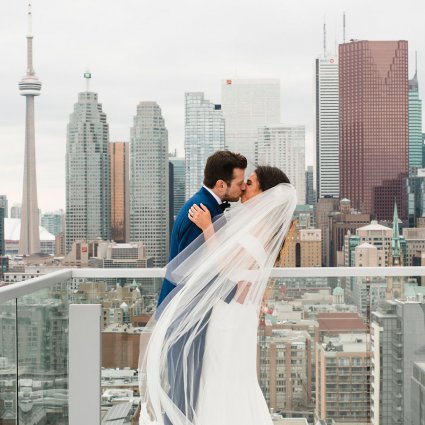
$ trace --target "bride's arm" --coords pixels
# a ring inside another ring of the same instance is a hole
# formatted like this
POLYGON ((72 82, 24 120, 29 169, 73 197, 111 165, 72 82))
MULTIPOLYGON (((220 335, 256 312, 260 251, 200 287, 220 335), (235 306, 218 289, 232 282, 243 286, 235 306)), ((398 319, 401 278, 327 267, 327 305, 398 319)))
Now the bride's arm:
POLYGON ((234 298, 238 303, 243 304, 246 298, 249 293, 252 283, 247 281, 241 281, 237 283, 237 290, 235 295, 234 298))
POLYGON ((191 221, 198 227, 202 230, 206 241, 215 233, 213 228, 212 223, 211 215, 208 209, 202 202, 199 206, 195 204, 190 208, 188 215, 189 220, 191 221))

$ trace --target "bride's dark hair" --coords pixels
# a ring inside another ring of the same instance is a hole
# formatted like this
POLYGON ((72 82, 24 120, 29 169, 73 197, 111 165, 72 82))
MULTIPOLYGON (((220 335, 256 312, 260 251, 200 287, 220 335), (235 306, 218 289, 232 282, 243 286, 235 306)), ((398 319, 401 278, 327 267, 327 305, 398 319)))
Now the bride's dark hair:
POLYGON ((265 191, 276 186, 281 183, 290 183, 289 179, 283 171, 276 167, 270 166, 259 166, 253 171, 256 173, 259 184, 260 190, 265 191))

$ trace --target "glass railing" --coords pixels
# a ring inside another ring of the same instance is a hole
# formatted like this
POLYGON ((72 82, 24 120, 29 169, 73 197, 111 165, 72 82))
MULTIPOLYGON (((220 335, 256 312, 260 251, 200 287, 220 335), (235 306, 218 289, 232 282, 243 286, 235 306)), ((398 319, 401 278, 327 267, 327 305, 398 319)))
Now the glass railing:
MULTIPOLYGON (((101 344, 99 401, 97 405, 87 405, 84 409, 99 409, 101 419, 109 423, 120 417, 130 423, 137 420, 139 401, 138 377, 137 372, 140 334, 154 311, 158 292, 164 273, 164 269, 68 269, 0 288, 0 425, 49 423, 63 425, 78 425, 73 419, 72 411, 83 407, 73 405, 72 388, 70 376, 70 305, 100 305, 99 339, 101 344)), ((367 330, 372 312, 380 306, 385 298, 396 297, 412 299, 421 297, 422 290, 417 286, 425 275, 425 267, 409 268, 319 268, 273 269, 265 301, 269 307, 259 330, 259 357, 269 356, 268 344, 286 339, 281 329, 303 332, 313 352, 316 347, 315 332, 307 332, 322 312, 359 312, 367 330), (345 303, 332 297, 332 291, 338 286, 344 289, 345 303), (358 295, 364 287, 379 298, 358 295), (293 309, 288 312, 288 305, 293 305, 293 309), (381 289, 386 282, 386 291, 381 289)), ((276 382, 271 382, 277 371, 276 361, 271 358, 261 358, 262 376, 260 382, 267 393, 269 406, 274 412, 285 414, 286 398, 276 392, 276 382)), ((312 354, 312 364, 300 373, 300 379, 293 384, 292 392, 305 397, 293 401, 302 412, 314 413, 315 390, 310 393, 299 387, 312 380, 315 358, 312 354)), ((363 382, 360 376, 364 369, 358 371, 353 364, 348 376, 341 377, 346 387, 344 391, 368 393, 369 380, 363 382)), ((91 348, 85 344, 80 346, 77 339, 72 348, 91 358, 91 348)), ((365 351, 370 352, 370 337, 363 341, 365 351)), ((323 332, 318 338, 332 338, 332 332, 323 332)), ((328 384, 333 385, 336 379, 329 379, 328 384)), ((81 333, 87 332, 82 325, 81 333)))

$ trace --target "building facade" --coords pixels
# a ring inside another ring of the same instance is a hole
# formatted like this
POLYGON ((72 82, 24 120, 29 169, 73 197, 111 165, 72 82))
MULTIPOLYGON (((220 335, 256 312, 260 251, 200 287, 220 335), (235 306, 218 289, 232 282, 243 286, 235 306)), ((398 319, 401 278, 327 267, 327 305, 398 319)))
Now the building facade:
POLYGON ((313 166, 307 166, 307 170, 305 172, 305 179, 306 187, 305 191, 306 195, 305 202, 308 206, 309 205, 315 206, 317 201, 316 194, 316 192, 314 188, 314 173, 313 166))
POLYGON ((412 404, 411 402, 412 416, 412 425, 423 425, 425 422, 425 363, 423 362, 414 364, 412 380, 412 392, 411 396, 412 404))
POLYGON ((340 196, 350 199, 354 208, 364 213, 374 214, 378 220, 391 220, 395 197, 402 220, 406 218, 405 180, 408 172, 408 41, 368 41, 364 40, 341 44, 339 48, 339 104, 340 174, 340 196))
POLYGON ((344 243, 347 233, 355 234, 356 230, 357 229, 370 223, 371 219, 370 214, 362 214, 356 211, 351 208, 351 202, 347 199, 341 199, 339 207, 339 211, 328 213, 329 231, 327 238, 329 242, 328 246, 329 252, 327 255, 330 267, 344 266, 344 243))
POLYGON ((365 266, 385 267, 395 265, 404 265, 406 262, 406 243, 403 236, 397 236, 400 247, 400 253, 396 253, 393 247, 394 230, 388 227, 379 224, 373 220, 370 224, 358 228, 355 235, 347 234, 345 238, 344 254, 345 256, 345 266, 350 267, 367 267, 365 266), (393 264, 393 261, 396 256, 401 259, 401 264, 393 264), (371 250, 374 246, 378 251, 371 250))
POLYGON ((0 195, 0 208, 3 208, 4 210, 4 218, 8 218, 8 200, 6 195, 0 195))
POLYGON ((270 408, 276 411, 291 412, 309 410, 311 399, 311 337, 306 331, 299 331, 288 329, 273 329, 270 333, 263 336, 259 341, 257 358, 259 374, 259 380, 263 393, 270 408))
POLYGON ((146 247, 141 242, 133 243, 120 243, 100 242, 97 247, 97 251, 95 255, 89 259, 89 266, 96 268, 142 268, 153 267, 153 259, 147 257, 146 247))
POLYGON ((413 258, 416 256, 420 256, 420 253, 425 252, 425 228, 403 228, 403 236, 406 242, 406 266, 413 266, 414 264, 413 258))
POLYGON ((373 425, 411 424, 413 418, 412 413, 412 379, 414 372, 414 363, 425 361, 425 348, 424 344, 425 326, 425 308, 422 302, 394 300, 388 302, 376 312, 372 312, 371 339, 371 349, 373 358, 371 372, 372 389, 371 394, 371 421, 373 425))
POLYGON ((22 210, 21 204, 14 204, 11 208, 11 217, 9 218, 21 218, 22 210))
POLYGON ((287 175, 291 183, 296 188, 298 204, 304 204, 306 197, 305 168, 305 126, 292 126, 275 125, 271 126, 267 125, 258 128, 258 136, 255 145, 255 163, 259 165, 269 165, 278 167, 287 175))
POLYGON ((185 170, 186 182, 185 187, 187 200, 202 186, 204 175, 204 168, 208 157, 216 151, 225 149, 225 125, 221 105, 215 104, 204 98, 204 93, 200 92, 190 92, 185 94, 185 170))
POLYGON ((130 189, 129 178, 130 161, 129 150, 129 142, 111 142, 109 146, 111 165, 111 226, 112 238, 115 242, 122 243, 129 241, 129 193, 130 189))
POLYGON ((42 213, 41 218, 41 226, 47 230, 47 231, 55 236, 64 231, 64 223, 65 215, 63 210, 56 210, 58 211, 42 213))
POLYGON ((170 206, 173 216, 173 220, 175 218, 185 202, 186 186, 186 179, 185 158, 182 158, 174 156, 170 156, 169 160, 173 167, 173 187, 169 190, 173 192, 172 202, 173 200, 173 205, 170 206))
POLYGON ((368 334, 348 333, 330 338, 325 338, 323 343, 316 343, 316 420, 333 420, 337 423, 351 424, 370 424, 370 358, 371 354, 368 348, 368 334))
POLYGON ((408 200, 407 198, 408 208, 408 221, 409 227, 419 227, 421 222, 425 216, 425 168, 410 168, 409 174, 409 178, 407 180, 407 192, 408 200))
POLYGON ((248 166, 253 170, 255 166, 255 144, 257 137, 257 128, 266 125, 280 124, 280 81, 277 79, 228 79, 222 81, 222 107, 226 125, 226 148, 232 151, 245 155, 248 161, 248 166))
POLYGON ((330 242, 329 231, 330 227, 329 216, 330 213, 338 211, 339 202, 338 198, 329 197, 319 198, 316 207, 316 224, 318 228, 322 230, 322 265, 329 267, 330 263, 330 258, 329 254, 330 250, 330 242))
POLYGON ((294 234, 288 236, 282 249, 280 257, 282 261, 279 265, 281 267, 321 267, 321 261, 322 257, 321 252, 322 244, 321 229, 301 229, 297 227, 294 234))
POLYGON ((169 174, 168 151, 168 135, 161 109, 157 103, 145 101, 138 104, 131 131, 130 142, 130 242, 142 242, 146 247, 148 256, 154 258, 154 267, 164 267, 167 261, 169 241, 169 174))
POLYGON ((338 57, 335 55, 327 55, 316 59, 316 173, 317 195, 319 199, 328 196, 339 197, 339 86, 338 57))
POLYGON ((409 98, 408 115, 409 141, 409 174, 411 174, 411 170, 415 168, 422 168, 422 102, 419 96, 419 87, 417 75, 417 70, 414 76, 409 82, 409 91, 408 100, 409 98))
POLYGON ((102 106, 98 101, 97 93, 87 91, 79 93, 77 102, 71 115, 67 129, 66 170, 66 252, 70 251, 73 242, 77 240, 93 240, 97 238, 104 240, 110 240, 111 234, 111 200, 110 177, 109 128, 106 115, 102 110, 102 106))
POLYGON ((5 209, 2 207, 0 207, 0 256, 4 256, 5 252, 5 209))

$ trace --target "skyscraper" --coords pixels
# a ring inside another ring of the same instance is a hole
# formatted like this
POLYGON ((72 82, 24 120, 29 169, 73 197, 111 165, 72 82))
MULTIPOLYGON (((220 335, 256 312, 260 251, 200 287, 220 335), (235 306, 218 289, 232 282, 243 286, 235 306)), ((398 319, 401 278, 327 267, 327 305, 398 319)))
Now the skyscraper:
POLYGON ((44 228, 50 233, 56 236, 64 230, 63 227, 64 213, 62 209, 57 211, 44 213, 41 216, 40 224, 44 228))
POLYGON ((147 255, 154 258, 154 267, 163 267, 166 263, 168 254, 169 232, 169 195, 168 134, 160 108, 156 102, 139 102, 130 135, 130 241, 135 242, 143 242, 147 249, 147 255))
POLYGON ((409 171, 413 168, 421 168, 422 166, 422 102, 419 96, 419 88, 417 74, 417 69, 413 78, 409 82, 409 104, 408 108, 409 148, 409 171))
POLYGON ((4 217, 7 218, 8 218, 8 200, 6 195, 0 195, 0 208, 4 208, 4 217))
POLYGON ((327 196, 339 197, 339 101, 338 58, 336 55, 325 55, 316 59, 316 165, 317 195, 319 199, 327 196))
POLYGON ((329 215, 333 212, 338 210, 338 198, 328 197, 320 198, 317 203, 316 208, 316 224, 318 228, 322 230, 322 265, 329 267, 330 265, 330 247, 331 243, 329 235, 330 224, 329 219, 329 215))
POLYGON ((276 79, 229 79, 222 82, 222 107, 225 120, 226 130, 226 146, 229 150, 240 153, 246 156, 248 161, 248 166, 255 166, 255 142, 257 138, 257 130, 259 126, 272 125, 280 123, 280 81, 276 79))
POLYGON ((0 207, 0 281, 3 279, 4 273, 8 271, 8 268, 9 258, 5 256, 5 210, 1 205, 0 207))
POLYGON ((407 182, 408 210, 408 217, 409 227, 419 227, 418 221, 425 216, 425 170, 421 168, 418 169, 412 168, 410 170, 409 177, 407 182))
POLYGON ((297 193, 297 204, 305 204, 306 189, 305 184, 305 126, 292 126, 275 125, 273 126, 263 126, 258 128, 258 134, 255 146, 255 154, 256 162, 260 165, 267 165, 276 166, 286 173, 291 183, 295 186, 297 193))
POLYGON ((116 242, 127 242, 129 239, 129 172, 130 165, 129 160, 129 142, 113 142, 109 144, 111 164, 111 217, 112 239, 116 242))
POLYGON ((185 145, 186 177, 186 199, 190 198, 199 189, 202 184, 204 175, 203 171, 208 157, 217 150, 223 150, 225 147, 225 127, 223 115, 220 105, 215 104, 204 98, 204 93, 200 92, 190 92, 185 94, 185 145))
POLYGON ((312 206, 316 205, 316 192, 314 189, 314 175, 313 166, 307 166, 307 171, 306 169, 305 174, 306 190, 305 188, 306 198, 305 203, 308 205, 312 205, 312 206))
POLYGON ((170 191, 173 190, 173 204, 172 209, 174 218, 176 216, 183 205, 185 201, 185 184, 186 180, 185 175, 185 158, 181 158, 174 156, 170 156, 169 159, 173 166, 173 188, 170 188, 170 191))
POLYGON ((412 390, 411 379, 413 375, 413 369, 415 362, 425 362, 424 340, 425 328, 425 305, 423 301, 397 299, 389 301, 377 311, 372 313, 371 338, 371 351, 373 355, 373 363, 371 380, 374 390, 371 396, 371 423, 375 425, 410 424, 419 422, 412 422, 412 390))
POLYGON ((4 208, 0 206, 0 256, 3 256, 5 252, 5 219, 5 210, 4 208))
POLYGON ((111 204, 109 138, 109 128, 106 115, 102 110, 102 106, 98 101, 98 94, 89 90, 90 72, 84 74, 86 81, 86 91, 79 93, 77 102, 74 106, 67 129, 66 174, 66 252, 70 251, 73 242, 77 240, 84 240, 88 241, 100 238, 104 240, 109 240, 111 236, 111 204))
POLYGON ((422 133, 422 168, 425 168, 425 133, 422 133))
POLYGON ((37 193, 35 143, 34 114, 34 97, 40 95, 41 83, 35 73, 33 66, 33 46, 31 2, 28 5, 28 23, 27 44, 27 70, 26 75, 19 83, 20 94, 26 97, 26 118, 25 141, 24 178, 23 184, 21 228, 19 248, 20 255, 27 255, 40 252, 39 219, 37 193))
POLYGON ((399 208, 400 218, 406 219, 405 180, 408 170, 408 41, 356 41, 339 45, 339 89, 340 101, 339 105, 340 119, 340 196, 350 199, 354 208, 364 213, 372 213, 380 220, 391 220, 395 197, 399 208))
POLYGON ((22 213, 22 205, 20 204, 14 204, 11 208, 11 218, 19 218, 20 220, 22 213))

